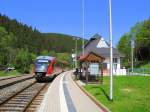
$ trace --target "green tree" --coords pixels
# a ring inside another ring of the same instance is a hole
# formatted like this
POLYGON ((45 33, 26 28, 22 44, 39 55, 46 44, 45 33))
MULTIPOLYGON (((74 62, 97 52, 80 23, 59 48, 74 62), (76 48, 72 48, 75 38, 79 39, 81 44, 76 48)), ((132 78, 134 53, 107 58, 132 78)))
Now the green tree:
POLYGON ((8 33, 5 29, 6 28, 0 27, 0 64, 5 64, 3 65, 12 64, 14 56, 15 56, 15 50, 13 49, 14 47, 14 43, 16 38, 12 33, 8 33))
POLYGON ((57 63, 59 64, 63 64, 63 66, 69 66, 71 61, 71 55, 68 53, 57 53, 57 63))
POLYGON ((150 46, 150 19, 146 20, 145 20, 140 30, 137 34, 136 39, 137 45, 137 49, 139 49, 141 47, 150 46))
POLYGON ((49 52, 50 56, 57 57, 57 55, 55 51, 51 51, 49 52))
POLYGON ((126 66, 130 66, 127 64, 130 64, 131 60, 130 62, 131 52, 130 54, 131 50, 131 40, 134 40, 135 42, 134 55, 135 57, 137 53, 141 47, 149 47, 150 45, 150 19, 147 20, 143 21, 145 22, 139 22, 136 24, 135 25, 135 26, 131 28, 130 32, 123 35, 118 43, 117 47, 120 52, 124 54, 125 57, 123 59, 123 64, 126 66))
POLYGON ((49 52, 47 50, 44 50, 40 53, 42 54, 40 55, 49 56, 49 52))
MULTIPOLYGON (((60 59, 61 60, 68 62, 70 61, 68 54, 72 52, 72 50, 75 46, 75 41, 76 37, 71 37, 73 36, 68 35, 53 33, 43 33, 39 32, 36 28, 33 29, 32 27, 25 24, 21 23, 16 20, 13 19, 13 20, 6 16, 0 14, 0 64, 7 65, 15 65, 16 68, 21 71, 24 72, 28 71, 28 65, 30 65, 34 60, 36 56, 41 55, 47 55, 57 57, 57 55, 60 59), (56 54, 60 52, 65 54, 61 54, 58 55, 56 54), (63 57, 67 56, 66 58, 63 57), (66 53, 66 54, 64 53, 65 51, 66 53), (28 57, 29 59, 29 60, 27 59, 28 57), (62 58, 59 57, 61 57, 62 55, 62 58)), ((81 50, 82 43, 82 39, 79 38, 78 43, 78 51, 81 50)))
POLYGON ((123 62, 123 66, 128 66, 128 65, 130 61, 131 53, 130 54, 131 50, 130 40, 131 40, 130 34, 127 33, 123 35, 120 40, 117 46, 117 47, 120 52, 120 53, 124 55, 124 57, 122 61, 123 62))
POLYGON ((50 56, 56 57, 58 55, 54 52, 56 51, 51 51, 43 50, 41 53, 41 55, 50 56))
POLYGON ((20 71, 18 72, 25 73, 29 73, 30 69, 30 65, 32 62, 32 58, 30 54, 27 49, 20 49, 17 54, 16 58, 15 59, 15 68, 16 68, 20 71))

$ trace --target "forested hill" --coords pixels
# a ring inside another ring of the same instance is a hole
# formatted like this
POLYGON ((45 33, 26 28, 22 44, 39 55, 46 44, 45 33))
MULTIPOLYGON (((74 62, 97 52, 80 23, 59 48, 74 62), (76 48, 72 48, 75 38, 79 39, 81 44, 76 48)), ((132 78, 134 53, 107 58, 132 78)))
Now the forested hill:
MULTIPOLYGON (((32 63, 36 56, 41 55, 50 55, 55 56, 60 59, 58 60, 63 60, 70 61, 70 59, 69 58, 71 53, 75 51, 72 50, 75 49, 75 37, 67 35, 51 33, 42 33, 36 29, 32 27, 17 21, 18 20, 13 20, 6 16, 0 14, 0 65, 10 65, 15 66, 15 68, 19 69, 24 72, 28 71, 31 63, 32 63), (64 57, 65 55, 65 59, 64 57)), ((81 49, 81 39, 79 39, 78 42, 78 50, 81 49)))
MULTIPOLYGON (((4 27, 7 32, 10 33, 12 33, 15 37, 15 41, 14 39, 15 46, 12 47, 27 49, 32 52, 38 54, 44 50, 52 51, 52 50, 56 52, 67 52, 71 53, 75 46, 75 41, 73 37, 68 35, 58 34, 52 33, 48 33, 44 34, 40 32, 36 29, 31 28, 33 27, 28 26, 25 24, 19 22, 15 20, 11 20, 11 19, 4 15, 0 15, 0 26, 4 27)), ((80 39, 78 43, 79 47, 80 49, 81 47, 81 43, 80 39)))
POLYGON ((71 52, 69 53, 73 52, 73 51, 75 48, 76 39, 77 39, 78 49, 79 51, 82 47, 82 39, 79 37, 72 36, 63 34, 53 33, 43 33, 44 38, 45 36, 45 41, 48 42, 49 45, 48 45, 46 49, 56 49, 57 52, 71 52))

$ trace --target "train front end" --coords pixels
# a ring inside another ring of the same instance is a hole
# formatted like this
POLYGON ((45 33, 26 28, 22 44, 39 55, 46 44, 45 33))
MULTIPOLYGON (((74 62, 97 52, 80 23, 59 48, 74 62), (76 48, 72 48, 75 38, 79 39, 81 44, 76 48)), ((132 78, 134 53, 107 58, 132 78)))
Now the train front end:
POLYGON ((52 73, 53 74, 54 67, 53 63, 54 65, 54 58, 53 57, 45 56, 40 56, 39 58, 38 56, 35 62, 35 66, 34 64, 35 68, 35 77, 38 82, 46 79, 52 79, 53 77, 52 73))

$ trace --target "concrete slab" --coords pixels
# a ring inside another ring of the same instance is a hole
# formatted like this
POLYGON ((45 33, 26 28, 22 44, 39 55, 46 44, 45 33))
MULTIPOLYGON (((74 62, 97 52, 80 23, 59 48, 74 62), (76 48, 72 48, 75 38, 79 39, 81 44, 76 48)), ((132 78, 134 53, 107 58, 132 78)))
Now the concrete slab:
POLYGON ((68 88, 72 99, 76 108, 77 112, 103 112, 88 96, 83 92, 81 90, 74 82, 71 77, 72 73, 73 72, 68 72, 68 75, 67 73, 66 77, 69 83, 68 84, 68 88))
POLYGON ((61 74, 54 80, 49 88, 47 93, 46 93, 43 101, 39 109, 38 108, 38 112, 102 112, 102 111, 87 95, 83 92, 81 90, 75 83, 71 77, 72 73, 72 71, 68 71, 61 74))

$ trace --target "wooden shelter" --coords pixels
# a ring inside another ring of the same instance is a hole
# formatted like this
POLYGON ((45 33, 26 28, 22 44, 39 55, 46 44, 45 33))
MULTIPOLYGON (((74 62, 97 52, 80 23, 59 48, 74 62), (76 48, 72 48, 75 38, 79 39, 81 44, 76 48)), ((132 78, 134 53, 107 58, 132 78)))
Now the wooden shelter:
MULTIPOLYGON (((88 71, 89 65, 91 63, 99 63, 99 64, 103 62, 105 59, 105 58, 101 56, 96 54, 97 53, 90 52, 90 53, 83 55, 80 56, 78 60, 79 60, 80 64, 80 72, 82 68, 82 74, 79 75, 83 75, 85 73, 86 82, 88 82, 89 78, 90 75, 88 71)), ((103 82, 103 69, 102 71, 103 67, 102 65, 101 68, 101 82, 103 82)))

